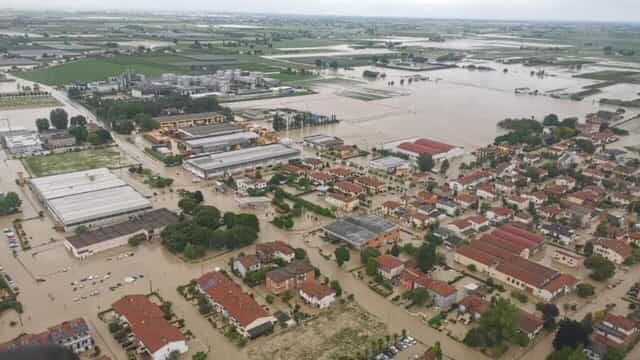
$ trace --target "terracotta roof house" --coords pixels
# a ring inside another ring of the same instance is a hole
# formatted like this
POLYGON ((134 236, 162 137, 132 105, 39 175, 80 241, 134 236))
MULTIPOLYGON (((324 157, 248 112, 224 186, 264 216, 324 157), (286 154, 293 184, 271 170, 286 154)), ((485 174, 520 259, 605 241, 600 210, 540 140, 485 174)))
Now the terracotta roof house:
POLYGON ((374 177, 368 176, 359 176, 354 179, 355 183, 362 186, 369 191, 373 193, 377 193, 384 192, 386 187, 385 183, 374 177))
POLYGON ((300 296, 308 303, 315 306, 319 308, 325 308, 331 305, 335 300, 336 292, 331 288, 322 284, 317 281, 314 280, 303 283, 299 291, 300 296))
POLYGON ((314 267, 309 263, 305 261, 296 261, 298 262, 293 262, 284 267, 273 270, 266 274, 266 288, 273 294, 278 295, 287 291, 299 289, 303 283, 314 279, 314 267))
POLYGON ((344 194, 356 197, 365 194, 365 190, 362 186, 349 181, 339 181, 334 184, 334 189, 344 194))
POLYGON ((154 360, 168 358, 169 354, 176 351, 182 354, 188 352, 188 347, 184 335, 174 326, 164 319, 164 315, 159 306, 150 301, 146 295, 128 295, 112 304, 112 309, 119 317, 121 321, 127 323, 139 346, 154 360))
POLYGON ((230 321, 230 322, 242 336, 252 339, 272 331, 273 325, 277 320, 250 296, 242 291, 239 286, 220 272, 209 272, 200 277, 197 281, 197 287, 198 291, 205 295, 213 306, 216 312, 220 313, 230 321))
POLYGON ((295 256, 295 252, 293 248, 287 244, 282 241, 276 241, 272 242, 260 243, 256 244, 256 254, 260 259, 262 263, 266 263, 271 262, 277 259, 280 259, 286 262, 290 262, 294 260, 295 256))
POLYGON ((432 279, 425 274, 415 269, 404 269, 400 275, 399 282, 402 287, 408 290, 413 290, 418 287, 425 288, 433 298, 435 305, 442 309, 447 309, 455 303, 457 298, 457 289, 443 281, 432 279))
MULTIPOLYGON (((0 343, 0 352, 10 352, 22 348, 32 346, 62 346, 70 350, 75 354, 79 354, 93 350, 95 343, 88 326, 86 322, 83 318, 77 318, 55 325, 40 333, 32 334, 23 334, 5 343, 0 343)), ((10 359, 10 354, 4 353, 5 359, 10 359)))
POLYGON ((374 259, 376 261, 378 273, 383 277, 387 279, 392 279, 400 275, 400 274, 404 269, 404 263, 398 258, 394 256, 390 255, 381 255, 374 259))
POLYGON ((258 271, 261 267, 261 263, 260 258, 256 255, 248 255, 244 256, 237 257, 233 262, 233 269, 236 271, 244 278, 248 272, 253 271, 258 271))
POLYGON ((622 240, 601 240, 603 239, 593 241, 593 250, 594 254, 599 255, 609 260, 618 265, 622 264, 626 258, 632 255, 632 250, 631 246, 622 240))

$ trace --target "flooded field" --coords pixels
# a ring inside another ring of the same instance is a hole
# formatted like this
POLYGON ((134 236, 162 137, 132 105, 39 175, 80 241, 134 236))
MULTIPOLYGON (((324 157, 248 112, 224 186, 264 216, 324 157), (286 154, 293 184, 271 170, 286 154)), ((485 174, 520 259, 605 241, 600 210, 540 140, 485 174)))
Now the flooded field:
MULTIPOLYGON (((234 103, 230 106, 235 109, 287 107, 329 115, 334 113, 342 122, 336 125, 292 131, 284 135, 296 139, 315 133, 326 133, 342 137, 347 142, 370 148, 387 141, 418 136, 428 137, 466 147, 473 148, 492 142, 498 131, 495 124, 506 117, 534 117, 539 119, 550 113, 555 113, 561 117, 577 116, 583 119, 586 114, 599 110, 598 98, 639 92, 640 85, 618 85, 603 89, 602 93, 582 101, 553 98, 547 95, 554 90, 570 93, 580 91, 583 87, 597 82, 593 80, 574 78, 574 73, 561 69, 547 68, 548 77, 531 76, 531 71, 536 69, 519 65, 504 65, 490 62, 483 63, 497 71, 474 71, 460 68, 418 73, 430 80, 407 83, 408 77, 417 73, 407 71, 368 67, 363 67, 325 75, 350 80, 362 80, 362 70, 369 69, 386 73, 386 78, 362 83, 318 82, 314 87, 318 94, 306 96, 234 103), (539 91, 539 96, 515 94, 515 88, 526 88, 539 91), (386 91, 384 98, 372 91, 386 91), (388 82, 394 82, 395 86, 389 86, 388 82), (404 96, 395 96, 391 91, 404 96), (404 86, 399 85, 404 78, 404 86)), ((581 72, 595 71, 596 67, 585 66, 581 72)))

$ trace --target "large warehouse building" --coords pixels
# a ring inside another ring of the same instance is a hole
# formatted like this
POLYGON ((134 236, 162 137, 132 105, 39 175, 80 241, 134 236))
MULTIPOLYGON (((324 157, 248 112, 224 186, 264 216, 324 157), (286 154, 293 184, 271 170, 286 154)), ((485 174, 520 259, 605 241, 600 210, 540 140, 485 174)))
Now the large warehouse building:
POLYGON ((249 147, 257 143, 258 135, 252 132, 238 132, 224 135, 190 139, 183 141, 184 147, 192 154, 214 153, 215 152, 228 151, 237 148, 249 147))
POLYGON ((299 150, 291 148, 281 144, 272 144, 270 145, 260 146, 188 159, 184 162, 183 167, 197 176, 201 178, 207 179, 220 176, 227 174, 240 172, 248 169, 263 168, 284 164, 291 160, 300 158, 301 153, 299 150))
POLYGON ((437 162, 447 159, 450 160, 464 155, 464 149, 460 147, 455 146, 424 138, 413 138, 384 144, 383 149, 406 155, 412 159, 416 159, 422 155, 428 155, 432 156, 433 160, 437 162))
POLYGON ((92 228, 126 221, 138 214, 151 209, 151 202, 115 175, 105 168, 35 178, 30 180, 29 185, 31 189, 54 219, 57 225, 64 227, 65 231, 69 231, 81 226, 92 228))

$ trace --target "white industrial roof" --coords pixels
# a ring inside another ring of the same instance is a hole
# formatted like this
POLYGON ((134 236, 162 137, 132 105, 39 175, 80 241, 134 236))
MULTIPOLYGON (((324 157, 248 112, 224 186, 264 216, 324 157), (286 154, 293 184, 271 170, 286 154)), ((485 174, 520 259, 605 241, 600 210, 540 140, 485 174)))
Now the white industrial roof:
POLYGON ((151 207, 151 202, 129 186, 120 186, 122 187, 109 188, 53 199, 48 202, 51 210, 61 222, 67 225, 90 221, 96 219, 112 216, 132 211, 145 209, 151 207))
POLYGON ((223 169, 236 166, 247 163, 269 160, 277 157, 300 154, 299 150, 290 148, 281 144, 272 144, 270 145, 260 146, 233 151, 210 155, 186 160, 186 162, 192 166, 209 171, 219 169, 223 169))
POLYGON ((239 133, 217 136, 207 137, 187 140, 184 142, 192 146, 214 146, 220 144, 233 143, 240 140, 245 140, 247 141, 259 138, 257 134, 252 132, 239 132, 239 133))
POLYGON ((36 178, 30 180, 42 197, 46 200, 50 200, 62 197, 105 189, 119 187, 127 184, 115 175, 105 168, 89 170, 69 173, 49 176, 36 178))

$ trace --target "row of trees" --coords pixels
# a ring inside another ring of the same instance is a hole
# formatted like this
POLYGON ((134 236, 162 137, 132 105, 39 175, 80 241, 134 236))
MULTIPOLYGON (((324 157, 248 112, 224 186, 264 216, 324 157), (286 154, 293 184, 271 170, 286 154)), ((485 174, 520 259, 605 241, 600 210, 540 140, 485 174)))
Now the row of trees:
POLYGON ((8 192, 0 195, 0 215, 5 215, 12 214, 18 211, 22 203, 22 202, 18 195, 14 192, 8 192))
POLYGON ((88 105, 95 109, 96 113, 100 118, 105 120, 114 131, 124 134, 130 134, 134 129, 136 125, 145 131, 149 131, 158 128, 159 124, 151 118, 162 115, 164 110, 168 108, 174 108, 183 113, 187 114, 220 111, 224 113, 227 121, 233 120, 233 115, 230 109, 219 105, 217 101, 214 97, 209 97, 194 99, 188 96, 166 96, 157 98, 151 101, 138 100, 128 101, 122 101, 108 100, 97 98, 88 100, 88 105))
POLYGON ((189 193, 178 203, 184 213, 188 214, 189 220, 185 219, 178 224, 167 226, 161 233, 163 245, 173 253, 183 253, 187 258, 192 259, 202 257, 208 249, 214 250, 235 249, 247 246, 255 242, 258 238, 259 222, 256 216, 252 214, 236 214, 229 212, 222 215, 218 209, 212 206, 200 205, 195 198, 195 193, 189 193))
POLYGON ((53 126, 54 129, 61 130, 67 130, 69 134, 74 136, 77 144, 81 144, 88 142, 93 145, 101 145, 109 143, 112 141, 111 134, 107 130, 100 128, 90 134, 86 127, 87 123, 87 119, 82 115, 78 115, 70 117, 66 111, 60 107, 51 111, 49 118, 40 118, 36 119, 35 123, 38 131, 41 132, 48 130, 53 126))

